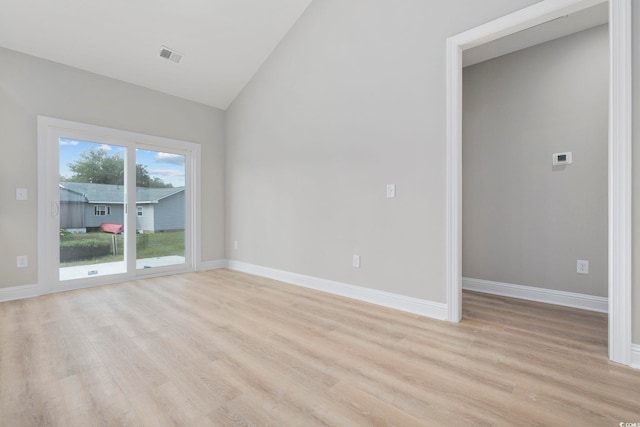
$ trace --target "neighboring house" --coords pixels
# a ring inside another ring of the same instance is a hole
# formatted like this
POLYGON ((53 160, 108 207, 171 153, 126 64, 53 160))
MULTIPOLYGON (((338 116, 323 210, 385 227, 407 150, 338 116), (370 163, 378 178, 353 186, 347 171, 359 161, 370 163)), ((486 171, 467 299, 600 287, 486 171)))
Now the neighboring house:
POLYGON ((60 199, 60 229, 77 230, 85 230, 85 215, 86 205, 88 201, 83 193, 59 185, 60 191, 59 195, 60 199))
MULTIPOLYGON (((73 230, 88 231, 97 229, 104 223, 124 224, 124 187, 119 185, 66 182, 61 182, 59 186, 60 190, 60 228, 73 230)), ((144 233, 178 230, 184 230, 185 224, 185 196, 184 187, 165 188, 149 188, 137 187, 136 192, 136 231, 144 233)))

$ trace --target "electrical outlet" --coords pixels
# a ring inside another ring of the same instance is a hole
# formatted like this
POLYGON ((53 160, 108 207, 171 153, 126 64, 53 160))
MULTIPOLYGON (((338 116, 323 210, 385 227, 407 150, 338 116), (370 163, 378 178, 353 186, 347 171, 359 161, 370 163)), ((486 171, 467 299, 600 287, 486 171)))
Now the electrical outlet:
POLYGON ((577 263, 577 273, 582 274, 589 274, 589 261, 587 260, 578 260, 577 263))
POLYGON ((352 264, 354 268, 360 268, 360 256, 358 255, 353 255, 352 264))
POLYGON ((234 242, 234 249, 238 249, 238 242, 236 239, 234 242))
POLYGON ((16 188, 16 200, 21 201, 26 201, 28 198, 28 190, 25 188, 16 188))
POLYGON ((28 257, 26 256, 17 256, 17 258, 16 262, 17 268, 24 268, 28 267, 28 257))

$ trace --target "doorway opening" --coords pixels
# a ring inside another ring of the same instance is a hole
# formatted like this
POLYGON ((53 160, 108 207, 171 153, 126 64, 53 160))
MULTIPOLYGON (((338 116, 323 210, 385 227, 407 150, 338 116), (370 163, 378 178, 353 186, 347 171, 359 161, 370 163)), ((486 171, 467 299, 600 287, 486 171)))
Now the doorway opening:
POLYGON ((462 251, 462 279, 463 289, 602 312, 607 312, 607 201, 608 77, 609 38, 608 31, 608 4, 605 3, 463 52, 462 251))
MULTIPOLYGON (((610 0, 609 6, 610 64, 608 168, 608 231, 609 359, 621 363, 630 365, 631 357, 631 137, 631 58, 630 51, 631 29, 631 0, 610 0)), ((447 298, 448 321, 461 321, 462 257, 462 56, 463 51, 605 2, 596 0, 576 0, 563 2, 542 2, 448 39, 447 126, 447 298)))

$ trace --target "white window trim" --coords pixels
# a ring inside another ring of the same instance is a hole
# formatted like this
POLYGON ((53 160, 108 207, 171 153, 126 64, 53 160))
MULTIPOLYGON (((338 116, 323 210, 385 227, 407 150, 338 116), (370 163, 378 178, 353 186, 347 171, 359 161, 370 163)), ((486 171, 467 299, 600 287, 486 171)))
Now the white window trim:
POLYGON ((107 205, 94 205, 94 216, 110 216, 111 214, 111 207, 107 205))

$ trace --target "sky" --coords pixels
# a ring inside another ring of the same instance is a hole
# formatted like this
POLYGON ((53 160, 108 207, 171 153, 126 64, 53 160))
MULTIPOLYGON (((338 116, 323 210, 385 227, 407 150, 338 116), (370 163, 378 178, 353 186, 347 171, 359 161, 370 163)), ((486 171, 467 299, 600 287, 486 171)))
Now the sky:
MULTIPOLYGON (((138 149, 136 152, 136 163, 145 165, 151 177, 156 177, 167 183, 171 183, 175 187, 181 187, 185 185, 185 156, 174 154, 155 151, 143 150, 138 149)), ((120 154, 124 159, 125 148, 120 146, 95 143, 76 139, 60 138, 59 143, 59 157, 60 161, 59 168, 60 175, 70 177, 74 174, 69 170, 69 164, 73 163, 80 158, 80 154, 92 148, 107 151, 109 155, 115 155, 120 154)))

